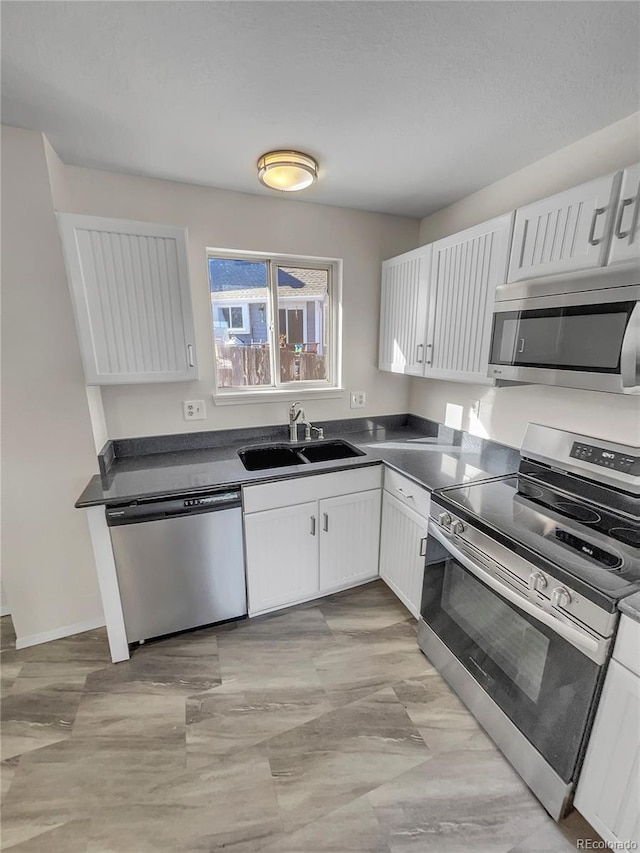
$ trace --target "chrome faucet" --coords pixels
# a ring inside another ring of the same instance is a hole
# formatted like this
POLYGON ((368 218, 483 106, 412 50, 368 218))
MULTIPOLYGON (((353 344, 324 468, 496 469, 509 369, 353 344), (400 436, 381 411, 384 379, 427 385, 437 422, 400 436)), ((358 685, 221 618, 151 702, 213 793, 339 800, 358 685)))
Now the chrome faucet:
POLYGON ((289 440, 296 443, 298 439, 297 430, 298 423, 305 425, 305 430, 304 441, 310 441, 312 437, 312 432, 316 431, 318 440, 324 439, 324 434, 323 429, 312 425, 305 417, 304 410, 300 407, 300 403, 296 400, 289 409, 289 440))
POLYGON ((297 400, 289 407, 289 437, 290 441, 295 442, 297 441, 297 423, 301 418, 304 424, 304 411, 300 408, 300 404, 297 400))

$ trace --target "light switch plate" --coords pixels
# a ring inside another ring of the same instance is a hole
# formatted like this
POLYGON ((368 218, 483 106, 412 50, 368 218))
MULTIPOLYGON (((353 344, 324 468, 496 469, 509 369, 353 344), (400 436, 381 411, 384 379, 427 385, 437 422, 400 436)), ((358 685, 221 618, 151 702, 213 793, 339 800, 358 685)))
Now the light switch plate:
POLYGON ((353 410, 353 408, 363 408, 366 404, 366 392, 362 391, 363 392, 350 392, 350 406, 353 410))
POLYGON ((204 400, 192 400, 188 401, 183 401, 183 409, 184 419, 188 421, 206 419, 206 409, 204 400))

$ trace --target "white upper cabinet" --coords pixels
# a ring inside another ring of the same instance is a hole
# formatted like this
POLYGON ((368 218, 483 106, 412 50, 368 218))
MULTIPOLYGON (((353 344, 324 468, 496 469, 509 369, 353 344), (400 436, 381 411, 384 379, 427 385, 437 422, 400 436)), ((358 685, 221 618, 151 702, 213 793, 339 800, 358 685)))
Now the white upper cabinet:
POLYGON ((509 213, 436 242, 432 247, 432 292, 427 339, 425 377, 489 384, 494 382, 486 377, 492 324, 492 314, 496 287, 505 282, 513 214, 509 213))
POLYGON ((640 163, 623 170, 622 180, 609 257, 609 264, 625 264, 640 265, 640 163))
POLYGON ((382 265, 382 277, 379 364, 381 370, 421 376, 424 371, 427 317, 429 297, 429 283, 431 247, 426 246, 385 261, 382 265))
POLYGON ((186 230, 181 228, 80 215, 58 213, 58 218, 87 384, 96 385, 180 381, 198 379, 188 267, 186 230))
POLYGON ((508 282, 516 282, 526 279, 596 268, 604 265, 608 258, 612 225, 616 209, 621 173, 617 173, 587 183, 518 209, 516 214, 509 269, 508 282))

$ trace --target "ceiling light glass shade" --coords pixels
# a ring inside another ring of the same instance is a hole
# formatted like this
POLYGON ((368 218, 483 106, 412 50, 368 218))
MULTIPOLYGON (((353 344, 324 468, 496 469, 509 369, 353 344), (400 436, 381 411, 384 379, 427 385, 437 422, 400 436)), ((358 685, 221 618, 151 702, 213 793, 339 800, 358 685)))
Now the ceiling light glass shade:
POLYGON ((259 181, 268 187, 280 191, 289 192, 301 190, 311 185, 317 178, 318 165, 313 157, 296 151, 283 150, 269 152, 260 157, 257 164, 259 181))

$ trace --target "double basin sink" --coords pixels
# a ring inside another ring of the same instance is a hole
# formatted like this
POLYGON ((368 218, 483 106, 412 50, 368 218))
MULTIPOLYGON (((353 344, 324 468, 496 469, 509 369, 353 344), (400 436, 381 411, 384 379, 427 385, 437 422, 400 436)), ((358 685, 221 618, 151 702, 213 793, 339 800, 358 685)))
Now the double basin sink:
POLYGON ((343 459, 364 455, 364 452, 343 440, 325 440, 297 445, 282 443, 247 448, 237 452, 246 470, 252 471, 343 459))

